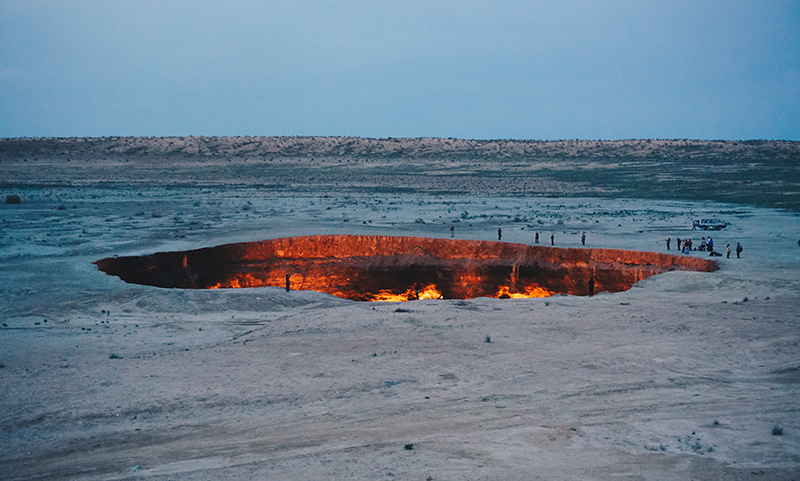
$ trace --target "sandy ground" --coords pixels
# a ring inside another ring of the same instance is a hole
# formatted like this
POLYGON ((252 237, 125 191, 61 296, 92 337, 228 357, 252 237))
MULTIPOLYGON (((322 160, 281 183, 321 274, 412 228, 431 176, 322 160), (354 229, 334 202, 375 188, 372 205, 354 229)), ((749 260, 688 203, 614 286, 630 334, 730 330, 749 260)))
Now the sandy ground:
POLYGON ((401 479, 424 480, 503 479, 800 479, 800 217, 795 213, 730 204, 620 199, 517 197, 405 193, 370 194, 265 192, 263 188, 84 187, 34 187, 4 191, 22 196, 22 205, 0 204, 0 479, 401 479), (275 288, 228 290, 171 290, 131 285, 97 271, 91 262, 104 257, 186 249, 293 235, 352 233, 449 237, 452 224, 457 238, 496 240, 497 227, 503 227, 503 241, 532 243, 535 230, 546 244, 554 232, 556 247, 580 247, 580 233, 587 232, 587 246, 666 252, 665 237, 699 239, 705 233, 691 230, 691 219, 716 216, 733 224, 713 237, 719 251, 742 242, 742 258, 722 259, 716 273, 672 272, 643 281, 629 291, 590 298, 564 296, 526 300, 474 299, 361 304, 314 292, 288 292, 275 288))

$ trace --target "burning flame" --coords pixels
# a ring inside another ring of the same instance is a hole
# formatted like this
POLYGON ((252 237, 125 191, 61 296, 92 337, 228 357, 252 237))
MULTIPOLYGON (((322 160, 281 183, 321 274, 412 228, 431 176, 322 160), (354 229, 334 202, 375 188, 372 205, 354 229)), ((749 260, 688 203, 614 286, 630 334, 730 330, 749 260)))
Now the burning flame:
POLYGON ((533 285, 525 287, 525 293, 511 293, 509 286, 500 286, 494 297, 499 298, 510 298, 514 299, 523 298, 534 298, 549 297, 553 294, 546 289, 533 285))
MULTIPOLYGON (((403 302, 415 300, 434 299, 443 299, 443 294, 435 284, 429 284, 423 287, 411 286, 401 293, 396 293, 389 289, 380 290, 374 294, 367 294, 362 297, 356 296, 351 292, 342 292, 328 288, 318 290, 347 299, 364 300, 376 302, 403 302)), ((282 288, 282 283, 277 280, 271 281, 264 279, 259 279, 250 274, 244 273, 232 277, 207 288, 210 289, 259 287, 269 285, 282 288)), ((533 284, 524 288, 524 292, 511 292, 510 286, 500 286, 497 291, 492 297, 499 298, 509 298, 513 299, 551 297, 552 293, 546 289, 533 284)))
POLYGON ((376 294, 370 295, 368 300, 380 302, 401 302, 413 300, 430 299, 441 299, 443 296, 434 284, 430 284, 418 290, 414 287, 408 288, 403 294, 395 294, 390 290, 381 290, 376 294))

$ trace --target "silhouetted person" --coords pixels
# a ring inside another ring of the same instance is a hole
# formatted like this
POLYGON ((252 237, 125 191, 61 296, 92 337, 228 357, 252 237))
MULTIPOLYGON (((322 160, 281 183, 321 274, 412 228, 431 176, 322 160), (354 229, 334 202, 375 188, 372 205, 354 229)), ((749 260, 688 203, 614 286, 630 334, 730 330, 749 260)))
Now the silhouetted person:
POLYGON ((551 234, 551 246, 554 246, 554 234, 551 234))
POLYGON ((450 230, 451 234, 451 238, 454 237, 454 227, 455 226, 451 225, 450 230))
POLYGON ((595 281, 593 277, 594 276, 590 277, 588 284, 589 292, 589 296, 592 297, 594 293, 595 281))
POLYGON ((498 228, 498 240, 501 240, 502 236, 502 229, 500 228, 498 228))
POLYGON ((582 245, 585 245, 586 235, 586 234, 584 231, 581 238, 582 245))
POLYGON ((737 258, 740 258, 740 254, 743 250, 742 246, 737 241, 736 252, 737 258))
POLYGON ((671 241, 670 237, 667 237, 666 240, 666 246, 667 250, 670 250, 670 241, 671 241))
MULTIPOLYGON (((539 235, 538 230, 535 234, 535 244, 539 244, 539 235)), ((800 244, 800 241, 798 241, 798 244, 800 244)))
POLYGON ((680 238, 676 238, 677 242, 677 246, 680 252, 682 249, 682 245, 681 240, 680 238))
POLYGON ((727 258, 730 258, 731 250, 730 244, 727 244, 726 249, 727 254, 727 258))
POLYGON ((285 284, 286 292, 289 292, 290 290, 290 278, 291 274, 286 274, 285 277, 285 284))

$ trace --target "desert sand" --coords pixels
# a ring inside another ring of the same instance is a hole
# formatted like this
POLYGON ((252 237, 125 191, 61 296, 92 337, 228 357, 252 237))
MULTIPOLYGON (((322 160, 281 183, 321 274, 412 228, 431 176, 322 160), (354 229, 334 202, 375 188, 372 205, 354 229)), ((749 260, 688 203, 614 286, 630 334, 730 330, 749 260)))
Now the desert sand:
MULTIPOLYGON (((176 156, 167 139, 104 139, 101 147, 75 150, 74 145, 101 141, 81 139, 5 141, 0 158, 1 195, 20 195, 21 204, 0 204, 0 479, 410 479, 423 480, 504 479, 735 479, 800 479, 800 220, 795 203, 796 144, 783 144, 784 179, 752 175, 766 192, 731 176, 723 189, 693 168, 687 175, 709 189, 665 195, 685 157, 667 163, 648 152, 625 151, 626 162, 646 161, 658 198, 591 181, 590 170, 616 169, 613 152, 653 145, 643 140, 612 146, 561 143, 540 148, 575 149, 575 158, 529 154, 518 144, 498 144, 498 153, 523 149, 511 165, 462 156, 361 151, 333 152, 323 140, 298 147, 298 139, 270 139, 244 154, 241 139, 230 140, 239 150, 204 156, 202 148, 176 156), (135 286, 100 271, 91 263, 104 257, 148 254, 299 235, 358 234, 451 238, 495 240, 501 226, 504 241, 531 245, 538 230, 542 244, 581 249, 581 233, 586 232, 586 247, 676 253, 676 237, 698 240, 709 233, 690 229, 693 220, 714 217, 732 224, 712 234, 717 250, 743 245, 742 257, 720 258, 717 272, 667 272, 640 282, 626 292, 530 299, 423 300, 400 303, 355 302, 320 293, 272 288, 193 290, 135 286), (570 163, 580 165, 580 179, 553 174, 554 170, 569 172, 570 163), (729 190, 737 182, 744 186, 745 203, 729 190), (778 209, 763 200, 783 197, 778 209)), ((723 143, 713 148, 732 165, 766 166, 774 157, 723 143)), ((408 142, 351 140, 356 147, 408 142)), ((330 139, 338 150, 348 139, 330 139)))

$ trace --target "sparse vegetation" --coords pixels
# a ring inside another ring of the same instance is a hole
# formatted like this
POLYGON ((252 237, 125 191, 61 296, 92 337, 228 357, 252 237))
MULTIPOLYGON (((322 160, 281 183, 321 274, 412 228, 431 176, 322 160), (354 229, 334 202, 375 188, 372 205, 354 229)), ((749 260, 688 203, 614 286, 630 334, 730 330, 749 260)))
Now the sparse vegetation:
POLYGON ((122 359, 122 357, 117 355, 118 354, 112 353, 109 355, 109 359, 122 359))
POLYGON ((772 429, 772 434, 778 436, 783 434, 783 429, 781 426, 777 425, 774 425, 772 429))
POLYGON ((407 443, 409 444, 405 444, 404 447, 405 450, 413 450, 414 448, 414 447, 413 443, 407 443))
POLYGON ((485 337, 485 341, 486 343, 490 343, 491 341, 491 337, 490 335, 486 335, 485 337))
MULTIPOLYGON (((59 182, 74 179, 88 180, 85 163, 100 157, 112 162, 127 163, 132 157, 181 158, 191 161, 190 169, 196 170, 196 163, 204 161, 246 164, 248 159, 268 157, 281 165, 278 169, 300 166, 305 170, 329 162, 368 162, 376 165, 381 190, 399 186, 409 173, 425 170, 427 179, 452 175, 447 169, 461 169, 463 163, 479 162, 484 172, 483 187, 497 193, 518 193, 543 187, 527 176, 519 176, 517 169, 501 170, 502 163, 511 161, 522 166, 536 166, 536 178, 549 180, 551 187, 538 194, 581 195, 589 191, 595 194, 639 198, 670 198, 758 204, 798 211, 800 172, 796 159, 800 150, 800 142, 763 140, 742 142, 694 140, 545 141, 440 139, 435 138, 397 139, 300 137, 207 137, 129 138, 91 138, 0 139, 0 159, 47 162, 64 158, 77 161, 69 168, 59 165, 59 182), (437 161, 442 171, 431 175, 432 163, 437 161), (615 160, 598 168, 597 159, 615 160), (703 169, 685 169, 686 164, 707 166, 703 169), (741 171, 748 171, 748 182, 742 183, 741 171), (652 176, 656 168, 664 175, 652 176)), ((268 176, 269 184, 286 173, 260 168, 252 177, 268 176)), ((304 175, 292 177, 292 182, 304 183, 304 175)), ((3 179, 10 186, 21 179, 3 179)), ((329 173, 328 178, 335 182, 335 175, 329 173)), ((425 191, 428 187, 421 185, 418 190, 425 191)))

